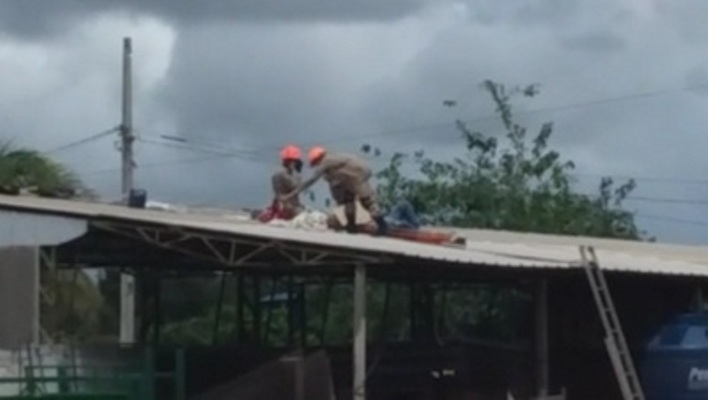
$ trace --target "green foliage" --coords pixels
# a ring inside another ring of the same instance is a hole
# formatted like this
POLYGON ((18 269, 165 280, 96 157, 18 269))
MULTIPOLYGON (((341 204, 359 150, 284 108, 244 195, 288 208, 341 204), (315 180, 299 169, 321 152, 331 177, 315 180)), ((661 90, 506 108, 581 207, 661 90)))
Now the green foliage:
MULTIPOLYGON (((510 101, 516 94, 531 98, 539 93, 536 85, 508 89, 503 85, 485 80, 483 87, 493 100, 504 131, 503 137, 481 133, 471 128, 460 119, 455 122, 463 140, 464 152, 451 160, 435 160, 426 156, 423 150, 410 155, 399 153, 393 155, 387 167, 378 172, 378 193, 384 203, 393 203, 398 199, 405 198, 411 200, 420 212, 437 224, 456 226, 563 234, 640 239, 643 235, 636 226, 633 214, 622 208, 622 202, 635 187, 635 182, 631 180, 616 186, 611 178, 602 178, 597 196, 590 196, 574 192, 572 173, 575 166, 572 161, 563 159, 559 152, 548 147, 554 126, 551 122, 544 123, 534 136, 529 136, 527 128, 515 122, 510 101), (412 166, 418 171, 415 177, 409 176, 402 172, 412 166)), ((369 154, 379 151, 365 144, 361 150, 369 154)))
MULTIPOLYGON (((516 96, 533 97, 539 94, 537 85, 509 88, 488 80, 481 85, 494 102, 504 135, 490 135, 475 130, 459 119, 454 123, 461 135, 463 151, 452 159, 438 160, 428 157, 423 150, 411 154, 395 153, 385 168, 378 172, 378 194, 384 204, 392 204, 402 198, 411 201, 417 210, 435 224, 449 226, 632 239, 642 239, 644 235, 637 227, 632 213, 622 208, 622 203, 635 187, 633 179, 618 185, 610 178, 602 178, 597 195, 588 195, 575 192, 572 174, 576 165, 548 145, 554 128, 551 122, 544 123, 534 135, 529 135, 529 129, 515 121, 510 101, 516 96)), ((447 293, 440 329, 452 336, 467 333, 479 338, 513 340, 521 317, 514 312, 528 308, 529 301, 519 290, 482 288, 447 293)), ((378 148, 365 143, 360 151, 377 156, 382 153, 378 148)), ((446 107, 455 107, 454 102, 446 101, 446 107)))
POLYGON ((44 278, 43 285, 45 293, 44 299, 50 301, 44 305, 44 312, 42 318, 45 323, 44 327, 54 341, 61 342, 77 340, 82 341, 94 339, 100 332, 100 325, 101 313, 104 306, 103 297, 98 287, 83 270, 60 270, 55 272, 50 276, 44 278))
POLYGON ((80 193, 91 194, 83 185, 79 179, 69 169, 46 156, 34 150, 13 147, 10 142, 0 143, 0 190, 7 193, 17 193, 24 188, 39 194, 64 197, 73 197, 80 193))

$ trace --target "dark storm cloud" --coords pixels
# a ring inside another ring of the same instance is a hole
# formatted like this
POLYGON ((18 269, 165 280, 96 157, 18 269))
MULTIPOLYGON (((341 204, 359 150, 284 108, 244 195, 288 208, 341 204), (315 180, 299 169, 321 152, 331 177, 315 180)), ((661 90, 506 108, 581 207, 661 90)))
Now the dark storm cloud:
MULTIPOLYGON (((471 128, 490 134, 503 134, 488 95, 478 85, 487 78, 510 84, 542 83, 540 97, 515 103, 516 110, 552 109, 539 114, 519 114, 518 121, 535 133, 544 121, 556 122, 552 145, 577 162, 581 173, 695 178, 708 164, 700 151, 707 145, 701 132, 708 123, 703 97, 683 93, 564 109, 570 104, 704 83, 706 69, 700 52, 707 38, 701 5, 665 5, 652 13, 653 1, 627 0, 507 0, 458 1, 410 0, 369 0, 354 2, 315 0, 280 2, 268 0, 226 1, 0 0, 0 28, 15 36, 30 35, 37 42, 23 44, 33 51, 11 53, 26 60, 13 70, 4 63, 4 91, 17 93, 0 102, 9 126, 15 125, 42 140, 53 124, 69 131, 89 124, 99 129, 118 122, 119 48, 115 51, 115 65, 86 63, 122 37, 128 25, 154 24, 135 38, 134 48, 146 50, 148 41, 161 31, 165 38, 155 40, 149 52, 134 57, 135 67, 146 64, 148 58, 159 58, 170 69, 155 68, 153 88, 136 95, 136 129, 147 134, 172 134, 217 144, 223 150, 256 148, 260 159, 220 158, 193 163, 185 162, 210 155, 136 143, 138 164, 137 181, 158 200, 239 205, 265 205, 269 200, 268 175, 277 164, 276 146, 292 141, 305 147, 319 140, 338 150, 355 151, 363 142, 379 146, 386 154, 423 148, 441 160, 460 154, 461 142, 451 123, 456 119, 472 120, 471 128), (90 82, 85 72, 112 69, 82 91, 83 96, 65 94, 79 82, 90 82), (89 113, 61 105, 70 103, 96 105, 89 113), (102 108, 100 94, 116 100, 102 108), (430 3, 438 8, 427 13, 417 12, 430 3), (457 107, 443 107, 446 99, 457 100, 457 107), (142 101, 155 105, 158 113, 138 104, 142 101), (41 119, 26 110, 45 109, 41 119), (109 96, 98 82, 105 82, 112 91, 109 96), (69 41, 70 28, 82 31, 69 41), (45 58, 60 63, 44 66, 45 58), (166 48, 164 55, 154 56, 159 48, 166 48), (25 98, 21 108, 14 98, 25 98), (54 54, 43 51, 46 42, 54 54), (92 52, 74 52, 90 46, 92 52), (23 74, 34 65, 37 72, 23 74)), ((674 188, 640 181, 640 196, 698 198, 708 193, 683 186, 674 188)), ((90 169, 103 170, 117 166, 118 156, 109 143, 100 143, 90 169)), ((706 209, 660 209, 647 211, 670 216, 708 220, 706 209)), ((89 177, 101 191, 119 187, 117 170, 89 177)), ((678 237, 665 225, 652 225, 647 228, 661 237, 678 237)), ((80 152, 65 156, 80 168, 87 169, 80 152)), ((136 72, 136 88, 150 79, 136 72)), ((594 190, 598 181, 594 177, 587 187, 594 190)))
POLYGON ((105 12, 125 12, 140 15, 150 15, 169 19, 180 23, 229 21, 390 21, 410 15, 430 4, 439 4, 441 0, 359 0, 355 1, 335 0, 298 0, 292 1, 270 0, 75 0, 1 0, 0 5, 0 29, 21 36, 39 37, 64 31, 77 22, 105 12))
POLYGON ((338 80, 345 78, 328 69, 330 55, 322 53, 308 32, 303 32, 295 26, 287 26, 263 28, 253 26, 248 28, 228 27, 196 29, 184 32, 174 49, 173 57, 175 61, 169 73, 169 79, 161 96, 163 103, 174 112, 177 123, 184 135, 247 143, 259 142, 262 147, 280 146, 285 141, 324 133, 333 127, 340 111, 337 99, 338 80), (220 36, 230 39, 214 40, 220 36))

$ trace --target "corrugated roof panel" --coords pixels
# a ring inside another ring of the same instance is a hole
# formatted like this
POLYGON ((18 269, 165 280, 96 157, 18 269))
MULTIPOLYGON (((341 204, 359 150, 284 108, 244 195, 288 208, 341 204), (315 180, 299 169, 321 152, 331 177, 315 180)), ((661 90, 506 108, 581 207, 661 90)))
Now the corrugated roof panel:
POLYGON ((11 196, 0 196, 0 208, 17 208, 32 212, 42 211, 54 214, 66 214, 88 218, 110 218, 178 226, 221 233, 264 238, 330 247, 465 264, 479 264, 519 268, 575 268, 579 261, 578 246, 583 245, 595 245, 600 263, 604 269, 641 273, 703 276, 708 277, 708 248, 701 246, 686 246, 581 237, 561 236, 472 229, 453 229, 459 234, 467 238, 467 249, 461 249, 430 245, 389 238, 375 238, 368 236, 313 230, 299 230, 267 225, 251 221, 246 216, 233 214, 226 215, 170 212, 136 209, 107 204, 11 196))
POLYGON ((458 263, 521 267, 563 267, 559 263, 522 260, 470 250, 423 244, 390 238, 376 238, 364 235, 351 235, 329 231, 311 230, 299 230, 267 225, 241 218, 237 215, 221 216, 212 214, 206 215, 194 213, 177 213, 130 208, 116 205, 39 198, 33 197, 0 196, 0 208, 17 208, 29 211, 41 211, 51 213, 69 214, 86 218, 117 218, 129 221, 138 221, 178 226, 215 232, 319 245, 326 247, 332 247, 458 263))

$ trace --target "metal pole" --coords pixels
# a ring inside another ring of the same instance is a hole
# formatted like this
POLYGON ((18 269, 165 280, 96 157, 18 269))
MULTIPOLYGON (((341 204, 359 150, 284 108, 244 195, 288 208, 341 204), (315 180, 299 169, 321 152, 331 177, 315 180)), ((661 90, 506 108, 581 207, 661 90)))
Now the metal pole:
POLYGON ((354 337, 353 346, 353 400, 366 400, 366 266, 363 264, 357 264, 354 273, 354 301, 353 324, 353 333, 354 337))
POLYGON ((42 247, 35 247, 33 251, 34 260, 33 263, 34 278, 33 276, 33 290, 34 294, 32 298, 32 345, 39 345, 41 340, 41 318, 42 312, 41 308, 42 286, 41 278, 42 270, 41 266, 42 262, 41 252, 44 251, 42 247))
POLYGON ((537 383, 538 399, 544 399, 548 396, 549 374, 549 369, 548 312, 548 283, 547 279, 542 279, 538 282, 536 294, 536 352, 537 364, 536 368, 537 374, 537 383))
POLYGON ((132 114, 132 47, 130 38, 124 38, 123 45, 123 81, 122 104, 122 121, 120 129, 121 137, 122 169, 122 193, 125 200, 133 187, 133 150, 132 146, 134 141, 132 114))
MULTIPOLYGON (((121 136, 122 170, 122 193, 124 201, 128 201, 129 194, 133 185, 133 155, 132 146, 134 139, 132 127, 132 86, 131 67, 132 51, 130 38, 124 38, 123 43, 123 90, 121 136)), ((119 341, 123 344, 132 344, 135 340, 135 288, 134 277, 125 273, 121 273, 121 282, 120 291, 121 295, 120 306, 120 328, 119 341)))

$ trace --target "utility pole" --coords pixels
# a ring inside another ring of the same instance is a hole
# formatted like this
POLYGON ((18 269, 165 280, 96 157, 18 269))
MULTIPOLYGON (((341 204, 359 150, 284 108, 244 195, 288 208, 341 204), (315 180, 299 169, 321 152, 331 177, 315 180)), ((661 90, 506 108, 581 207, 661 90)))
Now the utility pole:
MULTIPOLYGON (((122 176, 121 182, 123 200, 128 204, 131 190, 133 186, 133 171, 134 167, 133 154, 133 144, 134 140, 132 114, 132 56, 131 39, 126 37, 123 41, 123 80, 122 103, 122 121, 120 129, 121 144, 122 176)), ((133 275, 121 272, 120 287, 120 325, 119 340, 121 344, 134 344, 135 328, 134 324, 135 310, 135 284, 133 275)))

